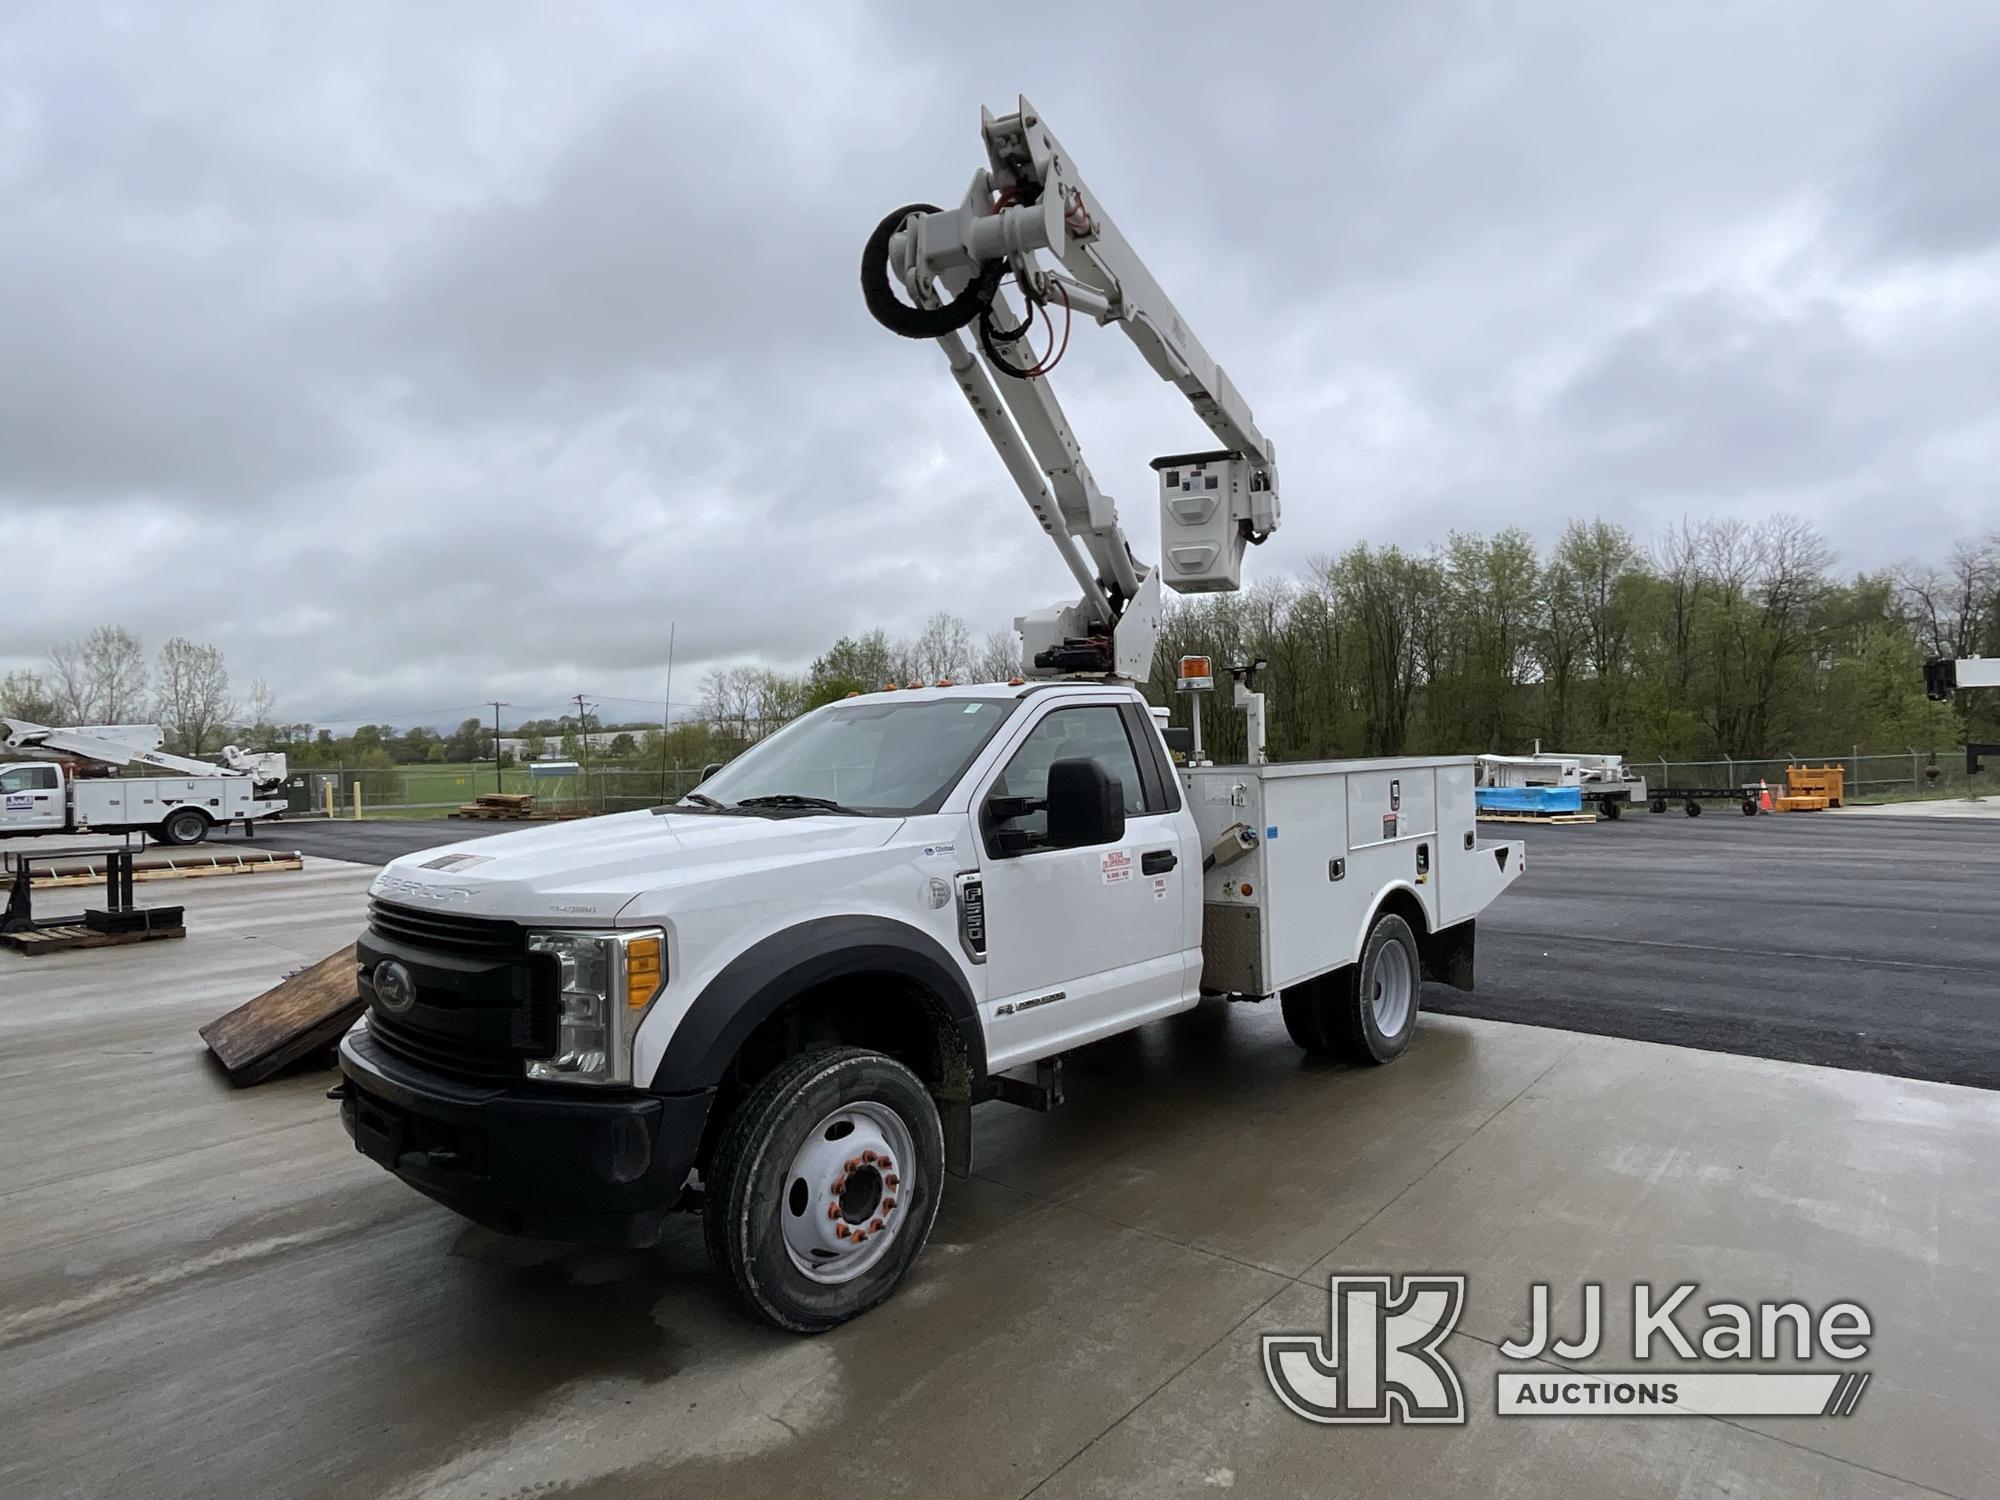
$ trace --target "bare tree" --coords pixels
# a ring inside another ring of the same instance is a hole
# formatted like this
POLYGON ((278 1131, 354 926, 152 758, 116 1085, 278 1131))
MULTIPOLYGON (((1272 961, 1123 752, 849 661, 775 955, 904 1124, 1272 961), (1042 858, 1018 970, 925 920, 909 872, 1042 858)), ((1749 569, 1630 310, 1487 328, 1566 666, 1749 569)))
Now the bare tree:
POLYGON ((956 678, 967 674, 972 664, 973 648, 970 630, 963 620, 950 612, 941 611, 932 615, 916 640, 908 645, 905 652, 911 680, 929 683, 941 678, 956 678))
POLYGON ((49 723, 63 717, 49 685, 38 672, 28 669, 9 671, 0 683, 0 717, 8 717, 35 723, 49 723))
MULTIPOLYGON (((245 705, 248 727, 261 732, 275 728, 275 696, 266 681, 261 676, 253 679, 245 705)), ((459 758, 471 759, 476 757, 478 721, 473 719, 474 730, 472 752, 459 758)))
POLYGON ((71 725, 98 722, 82 641, 58 642, 50 648, 47 659, 49 692, 56 712, 51 716, 71 725))
POLYGON ((156 711, 181 753, 197 756, 203 754, 210 736, 235 716, 235 706, 229 692, 229 681, 222 653, 214 646, 177 637, 167 642, 158 655, 156 711))
POLYGON ((989 633, 979 648, 972 664, 971 678, 979 682, 1004 682, 1021 674, 1022 648, 1020 637, 1011 629, 997 629, 989 633))
POLYGON ((1897 573, 1898 591, 1916 626, 1921 648, 1926 656, 1956 658, 1979 654, 2000 613, 2000 533, 1978 541, 1962 540, 1953 546, 1943 567, 1907 565, 1897 573))
POLYGON ((57 716, 73 725, 123 722, 144 712, 149 675, 139 638, 121 625, 101 625, 81 639, 59 643, 49 650, 50 682, 57 716))
POLYGON ((123 626, 105 625, 93 630, 83 643, 84 661, 97 701, 97 711, 102 723, 120 723, 144 713, 150 677, 139 638, 123 626))

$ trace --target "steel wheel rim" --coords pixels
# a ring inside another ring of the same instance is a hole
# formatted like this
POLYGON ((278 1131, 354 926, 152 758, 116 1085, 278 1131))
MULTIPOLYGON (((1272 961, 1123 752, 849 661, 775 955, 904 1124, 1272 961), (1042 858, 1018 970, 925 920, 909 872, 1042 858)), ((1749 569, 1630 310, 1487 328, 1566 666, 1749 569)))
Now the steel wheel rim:
POLYGON ((889 1253, 909 1216, 909 1202, 919 1182, 914 1135, 894 1109, 874 1101, 860 1101, 835 1108, 812 1128, 794 1154, 781 1191, 778 1209, 786 1250, 795 1268, 811 1280, 828 1285, 843 1284, 869 1271, 889 1253))
POLYGON ((1386 1037, 1398 1035, 1407 1023, 1412 1005, 1413 973, 1407 952, 1399 942, 1386 942, 1378 951, 1370 968, 1371 1004, 1377 1029, 1386 1037))

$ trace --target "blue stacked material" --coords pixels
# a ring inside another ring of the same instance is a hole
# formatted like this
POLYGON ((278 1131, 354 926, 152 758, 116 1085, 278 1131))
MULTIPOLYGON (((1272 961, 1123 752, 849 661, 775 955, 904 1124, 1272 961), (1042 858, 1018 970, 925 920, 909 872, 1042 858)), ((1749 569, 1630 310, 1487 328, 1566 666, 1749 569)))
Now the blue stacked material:
POLYGON ((1534 814, 1573 813, 1582 811, 1581 791, 1576 787, 1480 787, 1475 790, 1476 811, 1534 814))

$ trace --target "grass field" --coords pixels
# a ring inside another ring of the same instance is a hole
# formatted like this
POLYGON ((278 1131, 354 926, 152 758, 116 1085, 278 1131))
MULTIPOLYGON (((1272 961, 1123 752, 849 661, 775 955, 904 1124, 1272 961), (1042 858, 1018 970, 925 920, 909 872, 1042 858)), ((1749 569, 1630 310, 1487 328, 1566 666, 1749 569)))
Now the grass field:
MULTIPOLYGON (((540 806, 556 810, 584 807, 613 809, 654 805, 669 793, 677 795, 699 779, 699 768, 691 767, 643 768, 620 764, 590 767, 586 774, 536 778, 526 766, 509 767, 497 772, 490 762, 430 764, 345 772, 336 801, 342 815, 351 813, 354 782, 360 781, 363 809, 397 810, 399 816, 442 816, 480 795, 501 791, 512 794, 533 793, 540 806)), ((322 768, 300 767, 306 773, 322 768)))

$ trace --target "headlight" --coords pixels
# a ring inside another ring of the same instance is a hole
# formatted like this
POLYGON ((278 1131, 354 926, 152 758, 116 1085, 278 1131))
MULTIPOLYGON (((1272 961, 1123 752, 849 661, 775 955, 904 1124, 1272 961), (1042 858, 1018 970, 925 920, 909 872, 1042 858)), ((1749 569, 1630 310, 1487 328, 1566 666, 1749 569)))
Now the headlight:
POLYGON ((551 955, 558 971, 558 1036, 555 1056, 528 1062, 527 1075, 532 1078, 576 1083, 619 1084, 631 1082, 631 1042, 640 1022, 663 988, 665 973, 665 935, 656 928, 614 932, 543 931, 529 934, 529 951, 551 955))

